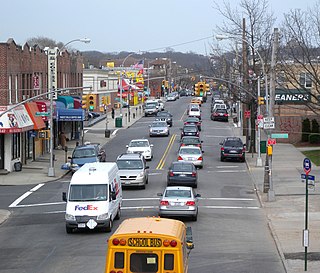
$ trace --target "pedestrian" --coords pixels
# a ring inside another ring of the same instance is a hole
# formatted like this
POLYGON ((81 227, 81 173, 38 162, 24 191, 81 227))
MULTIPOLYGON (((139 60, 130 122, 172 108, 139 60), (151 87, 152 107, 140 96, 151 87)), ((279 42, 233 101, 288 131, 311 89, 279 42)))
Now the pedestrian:
POLYGON ((114 119, 115 115, 115 111, 113 107, 112 107, 111 111, 112 119, 114 119))
POLYGON ((63 131, 61 131, 59 137, 60 135, 60 144, 63 150, 65 148, 67 140, 67 138, 63 131))
POLYGON ((79 142, 77 140, 76 145, 76 147, 79 146, 79 142))

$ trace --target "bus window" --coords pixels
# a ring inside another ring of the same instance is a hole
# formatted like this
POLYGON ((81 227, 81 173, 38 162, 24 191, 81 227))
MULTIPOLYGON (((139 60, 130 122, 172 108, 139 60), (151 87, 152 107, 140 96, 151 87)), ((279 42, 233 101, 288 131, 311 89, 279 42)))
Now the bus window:
POLYGON ((150 273, 154 272, 158 272, 158 255, 154 254, 146 253, 134 253, 130 255, 130 271, 134 273, 141 273, 146 272, 150 273))
POLYGON ((124 267, 124 252, 115 252, 115 258, 114 262, 115 268, 118 268, 123 269, 124 267))
POLYGON ((174 254, 165 254, 164 257, 164 270, 174 270, 174 254))

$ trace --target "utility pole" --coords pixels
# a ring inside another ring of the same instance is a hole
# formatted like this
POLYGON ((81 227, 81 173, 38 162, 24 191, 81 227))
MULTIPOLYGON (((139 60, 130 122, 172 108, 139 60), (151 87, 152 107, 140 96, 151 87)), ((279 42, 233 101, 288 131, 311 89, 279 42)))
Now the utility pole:
MULTIPOLYGON (((248 79, 247 75, 248 71, 247 56, 247 46, 245 32, 245 27, 246 23, 245 18, 243 18, 242 35, 242 57, 243 61, 242 66, 243 72, 242 70, 243 80, 243 86, 246 90, 248 85, 247 81, 248 79)), ((244 114, 245 112, 248 108, 246 104, 244 102, 242 105, 242 110, 243 118, 242 116, 243 126, 243 135, 246 136, 246 144, 248 144, 248 119, 244 117, 244 114)))

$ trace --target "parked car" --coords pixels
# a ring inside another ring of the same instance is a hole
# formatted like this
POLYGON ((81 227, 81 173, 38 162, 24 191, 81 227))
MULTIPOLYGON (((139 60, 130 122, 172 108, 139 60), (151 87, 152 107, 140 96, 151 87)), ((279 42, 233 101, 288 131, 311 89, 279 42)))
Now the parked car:
POLYGON ((156 195, 161 196, 159 204, 159 216, 170 217, 168 216, 185 217, 191 217, 192 221, 197 221, 198 211, 198 197, 202 196, 199 194, 195 194, 194 190, 190 187, 180 186, 170 186, 165 189, 163 193, 159 193, 156 195))
POLYGON ((116 162, 119 170, 120 179, 122 186, 142 187, 144 190, 147 183, 148 185, 148 172, 149 166, 146 165, 146 161, 143 155, 139 154, 126 153, 119 155, 116 162))
POLYGON ((245 162, 245 151, 246 146, 239 137, 228 137, 223 140, 223 141, 219 143, 221 145, 220 152, 220 158, 222 162, 226 159, 234 159, 242 161, 240 162, 245 162))
POLYGON ((127 153, 139 153, 143 155, 146 160, 151 160, 153 157, 153 144, 150 144, 148 139, 135 139, 130 141, 129 145, 126 145, 127 149, 127 153))
POLYGON ((182 128, 181 129, 181 140, 182 138, 182 137, 187 136, 195 136, 199 137, 200 135, 200 133, 198 129, 198 126, 193 124, 189 124, 191 125, 186 125, 182 128))
POLYGON ((190 116, 184 121, 184 125, 195 125, 197 126, 199 131, 201 131, 201 122, 199 118, 195 117, 190 117, 190 116))
POLYGON ((163 112, 158 112, 155 119, 157 121, 165 121, 171 128, 173 125, 173 118, 172 114, 166 111, 161 111, 163 112))
POLYGON ((183 136, 180 142, 180 147, 185 146, 196 146, 200 148, 202 151, 202 145, 203 141, 198 137, 194 136, 185 136, 184 138, 183 136))
POLYGON ((178 161, 183 161, 192 162, 196 167, 203 168, 203 154, 202 150, 198 147, 192 146, 181 146, 178 153, 178 161))
POLYGON ((150 137, 155 136, 169 136, 170 134, 169 126, 168 126, 167 122, 163 121, 155 121, 150 125, 149 126, 149 135, 150 137))
POLYGON ((172 162, 169 168, 167 178, 167 184, 168 186, 173 185, 188 186, 192 186, 193 188, 197 188, 198 177, 196 168, 192 162, 184 162, 174 161, 176 162, 172 162))
POLYGON ((100 144, 96 143, 85 143, 84 145, 80 145, 75 147, 72 153, 72 156, 67 158, 70 159, 70 168, 72 172, 75 172, 82 167, 85 163, 100 162, 104 162, 106 161, 106 157, 105 150, 101 148, 100 144))
POLYGON ((228 122, 228 118, 229 116, 227 109, 217 109, 213 112, 212 112, 211 116, 211 120, 216 121, 223 121, 228 122))

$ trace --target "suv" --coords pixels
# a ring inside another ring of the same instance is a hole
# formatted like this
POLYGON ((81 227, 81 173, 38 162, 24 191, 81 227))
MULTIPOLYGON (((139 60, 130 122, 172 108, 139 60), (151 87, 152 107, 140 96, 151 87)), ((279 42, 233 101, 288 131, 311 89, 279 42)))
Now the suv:
POLYGON ((147 102, 145 106, 144 113, 145 117, 151 115, 156 115, 158 113, 159 109, 159 103, 157 101, 151 102, 152 101, 148 102, 147 102))
POLYGON ((166 111, 161 111, 163 112, 158 112, 155 119, 157 121, 166 121, 166 122, 171 128, 173 125, 172 117, 174 117, 170 113, 166 111))
POLYGON ((67 158, 70 159, 70 168, 72 172, 76 171, 82 166, 86 163, 99 162, 104 162, 106 161, 106 157, 105 152, 98 143, 85 143, 87 144, 76 146, 74 149, 71 157, 67 158))
POLYGON ((245 162, 245 151, 246 145, 244 144, 243 143, 241 139, 237 137, 228 137, 223 140, 224 141, 219 143, 221 146, 220 153, 220 157, 221 161, 223 161, 228 158, 231 159, 237 159, 241 161, 241 162, 245 162))
POLYGON ((141 186, 144 190, 147 183, 148 185, 148 172, 149 166, 146 165, 146 161, 143 155, 139 153, 135 154, 136 153, 126 153, 119 155, 116 162, 118 167, 120 179, 122 186, 141 186))

